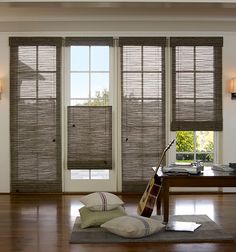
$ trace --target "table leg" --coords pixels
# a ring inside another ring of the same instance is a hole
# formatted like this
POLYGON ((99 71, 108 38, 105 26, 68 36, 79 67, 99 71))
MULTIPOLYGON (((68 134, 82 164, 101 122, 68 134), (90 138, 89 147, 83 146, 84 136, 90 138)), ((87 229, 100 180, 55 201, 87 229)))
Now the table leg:
POLYGON ((158 196, 157 195, 156 207, 156 211, 157 215, 160 215, 161 213, 161 208, 162 194, 162 187, 161 189, 158 196))
POLYGON ((163 209, 164 223, 168 223, 169 215, 169 186, 165 181, 164 179, 162 189, 163 190, 162 194, 163 200, 163 209))

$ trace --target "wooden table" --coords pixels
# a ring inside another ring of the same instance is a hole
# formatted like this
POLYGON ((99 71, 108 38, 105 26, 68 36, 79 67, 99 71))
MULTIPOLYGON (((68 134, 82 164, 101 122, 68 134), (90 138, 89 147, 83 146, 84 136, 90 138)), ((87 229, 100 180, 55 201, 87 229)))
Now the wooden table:
POLYGON ((190 175, 186 174, 176 175, 169 175, 162 173, 159 168, 158 175, 162 177, 162 188, 159 196, 157 200, 157 212, 160 213, 161 203, 163 204, 162 208, 163 212, 163 220, 166 224, 168 222, 169 214, 169 188, 172 187, 236 187, 236 172, 221 172, 212 170, 211 167, 204 167, 204 171, 198 175, 190 175))

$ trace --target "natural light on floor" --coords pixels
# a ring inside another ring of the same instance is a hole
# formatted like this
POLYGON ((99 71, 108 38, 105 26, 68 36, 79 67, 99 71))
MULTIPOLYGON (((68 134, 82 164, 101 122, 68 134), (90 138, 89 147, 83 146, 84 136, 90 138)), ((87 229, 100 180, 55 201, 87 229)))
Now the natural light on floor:
POLYGON ((214 213, 215 209, 214 210, 214 205, 213 201, 209 200, 202 200, 198 202, 197 202, 194 200, 178 200, 176 203, 174 213, 175 215, 192 214, 204 214, 209 215, 207 216, 213 220, 214 220, 215 217, 214 213))
POLYGON ((82 206, 83 208, 83 204, 79 202, 77 202, 75 203, 70 205, 70 216, 73 217, 79 216, 79 210, 82 206))

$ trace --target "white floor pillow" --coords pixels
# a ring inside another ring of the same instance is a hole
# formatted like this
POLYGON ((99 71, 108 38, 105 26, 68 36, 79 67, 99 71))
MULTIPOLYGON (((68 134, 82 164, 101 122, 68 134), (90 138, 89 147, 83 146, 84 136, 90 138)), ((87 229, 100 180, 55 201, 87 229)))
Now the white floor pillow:
POLYGON ((120 236, 128 238, 139 238, 147 236, 157 232, 163 229, 164 226, 160 221, 140 216, 123 216, 112 219, 101 225, 102 228, 104 228, 109 231, 120 236))
POLYGON ((111 193, 105 192, 94 192, 96 193, 92 193, 81 198, 80 201, 88 208, 93 211, 104 211, 111 210, 123 205, 124 203, 119 197, 111 193))

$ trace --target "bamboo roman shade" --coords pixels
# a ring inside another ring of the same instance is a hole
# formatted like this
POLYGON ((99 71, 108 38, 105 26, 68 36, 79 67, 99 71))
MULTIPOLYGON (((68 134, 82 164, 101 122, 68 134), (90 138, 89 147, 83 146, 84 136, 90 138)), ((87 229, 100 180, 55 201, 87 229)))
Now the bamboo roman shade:
POLYGON ((170 45, 172 48, 172 115, 171 130, 175 131, 180 130, 200 130, 221 131, 223 127, 222 110, 222 55, 223 37, 174 37, 170 39, 170 45))
POLYGON ((138 191, 143 191, 148 181, 153 175, 153 171, 152 167, 157 165, 157 163, 165 146, 165 55, 166 38, 124 38, 119 38, 119 43, 121 50, 121 79, 122 97, 121 96, 122 107, 122 190, 131 192, 138 191))
POLYGON ((113 37, 66 37, 65 40, 65 46, 75 46, 73 45, 82 46, 113 46, 113 37))
POLYGON ((10 45, 10 131, 11 135, 10 139, 11 143, 11 192, 59 192, 62 190, 61 185, 61 134, 60 99, 61 95, 60 91, 61 87, 60 83, 61 73, 61 52, 62 38, 30 37, 11 37, 9 41, 10 45))
POLYGON ((69 106, 68 109, 68 169, 112 169, 112 106, 69 106))

